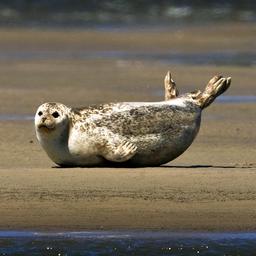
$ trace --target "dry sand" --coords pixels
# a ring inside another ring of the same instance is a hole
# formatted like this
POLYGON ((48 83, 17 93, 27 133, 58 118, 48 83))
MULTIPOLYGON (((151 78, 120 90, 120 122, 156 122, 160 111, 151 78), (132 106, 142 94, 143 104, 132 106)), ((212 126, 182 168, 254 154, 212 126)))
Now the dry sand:
MULTIPOLYGON (((204 111, 201 129, 194 143, 181 157, 163 167, 130 169, 120 168, 78 168, 66 169, 56 168, 37 143, 34 132, 33 121, 0 120, 0 229, 67 230, 128 229, 211 230, 256 230, 256 117, 256 105, 247 103, 237 104, 226 104, 214 104, 204 111)), ((170 68, 180 88, 184 91, 202 88, 212 75, 219 73, 232 76, 233 80, 232 86, 226 95, 255 95, 255 67, 215 66, 194 66, 168 65, 153 62, 113 60, 57 60, 53 59, 35 60, 22 60, 0 61, 0 117, 18 115, 33 115, 38 105, 45 101, 59 101, 73 106, 110 101, 160 100, 164 73, 170 68)), ((4 38, 0 43, 3 49, 50 48, 59 45, 63 47, 78 47, 79 37, 75 31, 68 37, 61 32, 15 31, 0 31, 4 38), (39 36, 48 38, 39 40, 39 36), (22 35, 21 42, 17 39, 22 35)), ((97 48, 107 50, 119 47, 129 48, 130 44, 125 41, 117 34, 115 43, 111 42, 112 34, 88 31, 83 34, 83 40, 87 42, 86 49, 97 48), (106 38, 106 44, 101 44, 91 35, 95 33, 101 38, 106 38)), ((244 52, 254 42, 253 29, 239 25, 237 29, 244 35, 241 41, 236 40, 232 47, 244 52)), ((225 50, 225 31, 237 37, 236 28, 231 26, 217 29, 205 30, 213 33, 222 43, 225 50)), ((137 33, 131 50, 140 49, 142 42, 151 35, 149 31, 143 36, 143 32, 137 33)), ((157 49, 168 45, 168 36, 161 34, 161 39, 154 39, 156 44, 149 47, 157 49)), ((187 37, 177 46, 194 52, 196 44, 189 48, 187 37)), ((216 50, 213 38, 207 43, 208 50, 216 50)), ((187 32, 199 35, 200 30, 187 32)))

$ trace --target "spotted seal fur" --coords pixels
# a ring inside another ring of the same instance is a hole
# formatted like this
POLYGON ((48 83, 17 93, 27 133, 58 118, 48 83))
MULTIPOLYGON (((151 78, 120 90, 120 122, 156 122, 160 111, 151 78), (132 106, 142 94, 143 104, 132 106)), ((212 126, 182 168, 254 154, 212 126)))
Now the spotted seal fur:
POLYGON ((169 71, 165 78, 165 101, 157 102, 134 102, 112 103, 86 107, 78 109, 68 107, 60 103, 45 103, 38 107, 35 117, 35 127, 37 137, 41 145, 48 155, 57 165, 64 166, 100 166, 116 163, 134 166, 158 166, 168 162, 174 159, 180 155, 191 145, 199 130, 202 110, 213 102, 215 98, 227 90, 231 82, 231 78, 224 78, 220 76, 216 76, 211 79, 203 92, 198 91, 178 96, 178 91, 175 83, 172 79, 169 71))

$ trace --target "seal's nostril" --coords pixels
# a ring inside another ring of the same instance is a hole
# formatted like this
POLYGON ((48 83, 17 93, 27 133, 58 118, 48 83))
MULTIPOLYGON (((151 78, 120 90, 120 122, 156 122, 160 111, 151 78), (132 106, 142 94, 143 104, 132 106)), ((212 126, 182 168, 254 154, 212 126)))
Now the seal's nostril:
POLYGON ((59 117, 59 113, 56 111, 51 115, 55 118, 58 118, 59 117))
POLYGON ((42 118, 42 122, 46 122, 44 121, 48 118, 44 117, 42 118))

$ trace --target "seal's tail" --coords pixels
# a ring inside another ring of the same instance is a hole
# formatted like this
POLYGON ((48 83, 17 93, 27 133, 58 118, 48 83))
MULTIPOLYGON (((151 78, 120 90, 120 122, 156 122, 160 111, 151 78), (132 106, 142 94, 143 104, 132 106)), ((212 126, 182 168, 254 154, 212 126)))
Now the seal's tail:
POLYGON ((217 97, 226 91, 229 87, 231 83, 231 77, 225 78, 224 78, 221 76, 214 76, 208 83, 206 86, 205 90, 201 93, 197 95, 196 99, 199 106, 203 109, 209 106, 215 99, 217 97))

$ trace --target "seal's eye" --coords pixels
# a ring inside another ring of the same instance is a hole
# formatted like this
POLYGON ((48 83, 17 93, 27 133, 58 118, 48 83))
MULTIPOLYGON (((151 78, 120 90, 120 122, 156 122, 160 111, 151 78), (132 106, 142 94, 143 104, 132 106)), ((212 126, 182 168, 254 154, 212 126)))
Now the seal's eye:
POLYGON ((59 113, 56 111, 52 113, 52 115, 54 118, 58 118, 59 117, 59 113))
POLYGON ((43 114, 40 110, 38 113, 39 117, 40 116, 43 114))

